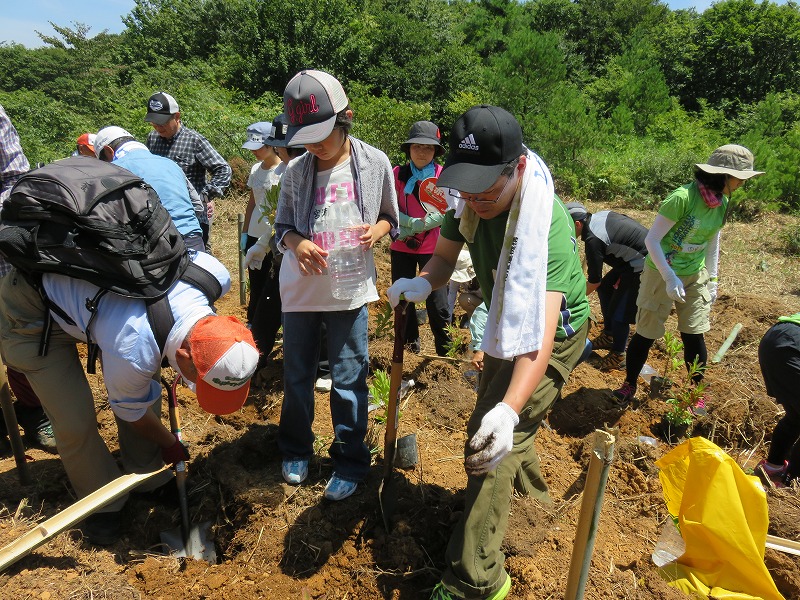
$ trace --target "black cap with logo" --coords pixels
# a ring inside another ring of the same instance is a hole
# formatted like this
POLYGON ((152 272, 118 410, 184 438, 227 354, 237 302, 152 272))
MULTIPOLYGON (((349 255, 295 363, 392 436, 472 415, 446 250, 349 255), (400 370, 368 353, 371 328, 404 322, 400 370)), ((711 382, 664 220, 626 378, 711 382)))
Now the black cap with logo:
POLYGON ((470 109, 458 119, 451 130, 449 152, 444 168, 437 181, 438 187, 446 187, 469 193, 480 193, 491 187, 507 164, 522 155, 524 151, 521 127, 513 115, 498 106, 480 105, 470 109))

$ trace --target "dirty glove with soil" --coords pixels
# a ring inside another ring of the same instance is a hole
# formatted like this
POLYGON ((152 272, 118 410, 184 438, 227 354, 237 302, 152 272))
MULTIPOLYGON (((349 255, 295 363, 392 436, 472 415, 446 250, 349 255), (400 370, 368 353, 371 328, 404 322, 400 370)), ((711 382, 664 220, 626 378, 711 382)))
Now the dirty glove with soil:
POLYGON ((674 301, 684 303, 686 295, 683 284, 680 278, 671 270, 664 279, 665 280, 666 292, 670 299, 674 301))
POLYGON ((480 427, 469 442, 469 447, 478 452, 465 458, 465 469, 469 475, 482 475, 495 469, 505 457, 513 449, 513 430, 519 422, 519 418, 515 411, 507 404, 500 402, 482 418, 480 427))
POLYGON ((430 294, 432 290, 430 283, 424 277, 416 277, 412 279, 406 278, 400 278, 387 290, 387 294, 389 301, 393 308, 397 306, 401 299, 401 294, 409 302, 415 303, 424 301, 430 294))
POLYGON ((188 450, 178 439, 175 435, 175 441, 173 445, 169 447, 161 449, 162 458, 165 464, 170 465, 183 461, 188 461, 190 457, 188 450))

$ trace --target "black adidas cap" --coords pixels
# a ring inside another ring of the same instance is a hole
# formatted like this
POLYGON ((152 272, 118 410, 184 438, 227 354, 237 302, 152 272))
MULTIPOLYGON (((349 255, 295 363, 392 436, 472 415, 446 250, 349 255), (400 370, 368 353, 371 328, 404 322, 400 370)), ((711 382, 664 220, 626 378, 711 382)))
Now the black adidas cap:
POLYGON ((450 188, 469 193, 480 193, 491 187, 507 164, 520 156, 524 151, 521 128, 515 117, 502 108, 488 105, 480 105, 470 109, 458 119, 451 130, 450 141, 450 150, 442 172, 437 181, 437 186, 450 188))

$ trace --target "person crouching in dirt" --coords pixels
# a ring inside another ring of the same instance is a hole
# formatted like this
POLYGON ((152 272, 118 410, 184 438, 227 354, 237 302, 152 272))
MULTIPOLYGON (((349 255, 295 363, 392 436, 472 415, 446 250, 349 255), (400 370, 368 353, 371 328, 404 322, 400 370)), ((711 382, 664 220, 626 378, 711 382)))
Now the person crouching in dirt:
MULTIPOLYGON (((612 403, 623 409, 635 398, 638 377, 655 340, 664 335, 666 321, 674 305, 677 313, 678 327, 684 347, 684 359, 688 369, 696 360, 701 370, 693 376, 693 383, 700 384, 708 355, 703 334, 710 329, 709 315, 717 294, 720 231, 726 220, 731 194, 748 179, 763 173, 753 170, 754 158, 748 149, 739 145, 725 145, 714 150, 707 163, 695 165, 695 180, 676 189, 664 201, 645 239, 648 254, 642 274, 637 303, 636 331, 628 347, 626 359, 626 378, 621 387, 612 393, 612 403)), ((696 403, 695 411, 705 411, 706 397, 696 403)))
POLYGON ((800 476, 800 392, 800 312, 790 316, 782 317, 764 334, 758 349, 759 362, 766 387, 767 394, 784 407, 785 414, 778 422, 773 431, 769 452, 766 459, 761 461, 755 471, 769 487, 776 488, 787 487, 800 476))
POLYGON ((570 202, 566 205, 575 223, 576 233, 584 242, 587 270, 587 295, 597 291, 604 323, 603 332, 591 342, 594 350, 608 349, 609 353, 594 365, 602 371, 625 368, 625 353, 631 324, 635 323, 636 305, 641 275, 647 250, 645 243, 647 228, 625 215, 612 211, 602 211, 593 215, 580 202, 570 202), (603 264, 608 264, 612 268, 603 276, 603 264))
MULTIPOLYGON (((86 298, 94 298, 99 288, 88 282, 58 274, 43 274, 42 285, 50 303, 53 322, 46 356, 38 355, 45 308, 41 295, 14 269, 0 283, 0 349, 7 364, 25 375, 49 416, 64 469, 78 497, 82 498, 122 475, 116 461, 98 432, 94 398, 75 345, 85 341, 90 320, 92 335, 100 350, 102 370, 110 406, 119 430, 120 459, 125 472, 146 473, 189 458, 187 450, 161 422, 161 387, 158 376, 163 357, 182 377, 187 386, 196 391, 198 403, 205 411, 224 415, 239 409, 247 396, 250 380, 259 356, 249 331, 234 317, 216 316, 203 292, 183 281, 176 282, 167 294, 175 320, 162 354, 149 324, 144 301, 109 293, 103 297, 96 312, 88 311, 86 298)), ((89 516, 82 530, 91 544, 110 545, 120 538, 120 512, 128 497, 124 496, 89 516)), ((189 251, 190 258, 218 279, 225 294, 230 288, 230 274, 216 258, 203 252, 189 251)), ((171 482, 172 474, 167 471, 139 487, 139 491, 152 491, 171 482)))
POLYGON ((541 473, 533 437, 585 349, 590 309, 572 221, 563 203, 555 197, 551 172, 538 156, 523 145, 520 125, 510 113, 498 107, 482 105, 470 109, 456 121, 450 136, 450 152, 438 182, 450 194, 456 208, 447 212, 435 252, 418 277, 398 280, 387 290, 390 302, 397 306, 402 296, 410 302, 422 302, 434 288, 444 286, 450 278, 462 246, 467 243, 489 313, 481 348, 485 353, 476 405, 468 422, 464 464, 468 476, 464 513, 452 533, 446 552, 446 568, 431 597, 435 599, 466 598, 502 599, 508 595, 512 583, 505 569, 501 545, 508 522, 513 488, 547 500, 548 489, 541 473))

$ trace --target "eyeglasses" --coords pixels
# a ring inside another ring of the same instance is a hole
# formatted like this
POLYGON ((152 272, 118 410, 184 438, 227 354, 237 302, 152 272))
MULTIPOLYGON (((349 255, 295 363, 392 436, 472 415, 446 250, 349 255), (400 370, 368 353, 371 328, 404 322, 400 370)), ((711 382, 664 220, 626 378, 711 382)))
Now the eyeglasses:
POLYGON ((448 192, 449 196, 455 199, 459 199, 474 204, 493 204, 497 203, 504 193, 510 181, 514 178, 513 174, 508 176, 505 184, 500 192, 494 199, 477 198, 479 194, 463 195, 458 191, 451 188, 448 192))

